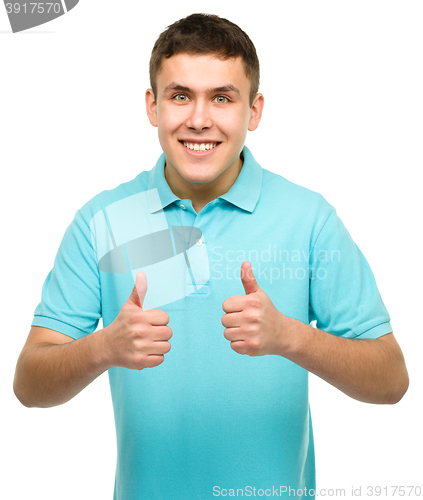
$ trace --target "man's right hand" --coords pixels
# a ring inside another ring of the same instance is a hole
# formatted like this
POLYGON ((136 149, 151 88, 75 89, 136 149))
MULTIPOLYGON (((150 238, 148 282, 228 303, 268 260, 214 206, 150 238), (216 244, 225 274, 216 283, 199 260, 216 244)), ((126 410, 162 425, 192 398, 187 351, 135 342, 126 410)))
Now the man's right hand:
POLYGON ((75 340, 71 337, 44 327, 32 326, 26 342, 19 357, 15 371, 14 388, 15 393, 21 403, 29 407, 48 407, 60 405, 70 400, 101 374, 113 366, 117 366, 140 370, 144 368, 157 366, 163 362, 165 355, 171 348, 169 341, 173 332, 167 325, 169 317, 164 311, 156 309, 143 309, 143 303, 147 290, 147 281, 144 272, 139 272, 136 278, 136 284, 129 298, 114 321, 107 327, 75 340))
POLYGON ((136 283, 129 298, 122 308, 115 320, 101 332, 100 344, 109 365, 141 370, 145 368, 156 367, 164 361, 164 355, 170 351, 171 346, 169 341, 172 336, 172 331, 168 325, 169 317, 167 313, 159 309, 143 309, 143 303, 147 290, 147 281, 145 273, 141 271, 136 275, 136 283))

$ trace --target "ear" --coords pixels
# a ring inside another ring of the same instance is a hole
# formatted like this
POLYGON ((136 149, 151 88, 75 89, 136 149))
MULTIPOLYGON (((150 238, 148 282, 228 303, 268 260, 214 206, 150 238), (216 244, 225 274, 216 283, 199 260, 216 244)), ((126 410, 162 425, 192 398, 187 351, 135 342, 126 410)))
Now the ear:
POLYGON ((248 128, 249 131, 254 131, 258 126, 261 120, 263 109, 264 103, 264 99, 263 95, 258 93, 255 98, 252 105, 251 110, 250 120, 248 128))
POLYGON ((145 97, 146 105, 146 109, 149 120, 152 125, 156 127, 158 126, 157 113, 157 106, 154 95, 153 91, 150 87, 146 92, 145 97))

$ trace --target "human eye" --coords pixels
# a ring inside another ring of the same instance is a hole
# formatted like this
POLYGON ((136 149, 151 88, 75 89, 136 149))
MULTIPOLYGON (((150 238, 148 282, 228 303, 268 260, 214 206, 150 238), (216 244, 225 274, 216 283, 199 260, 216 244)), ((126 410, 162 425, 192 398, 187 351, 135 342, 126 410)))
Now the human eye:
POLYGON ((225 96, 216 96, 214 100, 220 104, 223 104, 229 102, 229 99, 225 96))
POLYGON ((185 94, 177 94, 173 96, 173 99, 180 102, 187 102, 188 100, 188 96, 185 94))

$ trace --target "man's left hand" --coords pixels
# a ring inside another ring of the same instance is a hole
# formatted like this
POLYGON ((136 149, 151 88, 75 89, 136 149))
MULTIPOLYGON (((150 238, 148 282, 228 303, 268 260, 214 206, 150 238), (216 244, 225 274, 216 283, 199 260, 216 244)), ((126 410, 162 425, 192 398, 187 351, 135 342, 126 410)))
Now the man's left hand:
POLYGON ((224 333, 225 338, 231 342, 231 347, 235 352, 252 356, 259 356, 269 354, 281 354, 287 341, 286 334, 286 329, 289 319, 282 314, 273 304, 269 297, 259 286, 253 274, 250 262, 244 261, 241 267, 241 278, 246 294, 233 296, 224 301, 222 307, 225 313, 222 318, 222 324, 225 328, 224 333))

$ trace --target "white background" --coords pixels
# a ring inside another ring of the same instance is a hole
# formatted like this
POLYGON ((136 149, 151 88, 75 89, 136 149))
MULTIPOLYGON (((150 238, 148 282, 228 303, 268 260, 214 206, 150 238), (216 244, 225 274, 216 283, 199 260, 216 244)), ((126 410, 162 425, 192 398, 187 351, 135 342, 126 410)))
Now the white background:
POLYGON ((265 97, 265 108, 260 128, 247 136, 247 145, 262 166, 322 194, 333 205, 373 269, 383 299, 391 315, 394 332, 404 352, 411 380, 409 391, 398 405, 368 405, 351 399, 318 378, 311 376, 311 403, 315 435, 318 488, 345 488, 348 499, 352 489, 369 485, 423 485, 421 455, 422 440, 420 404, 422 373, 421 280, 422 222, 421 185, 423 122, 422 94, 423 8, 421 1, 263 1, 252 3, 241 1, 188 1, 169 4, 134 1, 82 0, 72 11, 60 18, 26 32, 12 34, 5 10, 0 4, 0 115, 2 311, 1 415, 3 468, 2 490, 8 499, 87 500, 112 498, 116 452, 113 415, 106 373, 67 404, 50 409, 27 409, 13 396, 12 385, 15 363, 29 331, 32 316, 65 229, 79 207, 102 190, 112 188, 153 167, 161 151, 156 130, 147 121, 143 96, 148 85, 148 61, 155 38, 171 23, 194 12, 215 13, 240 25, 255 43, 261 64, 261 91, 265 97))

